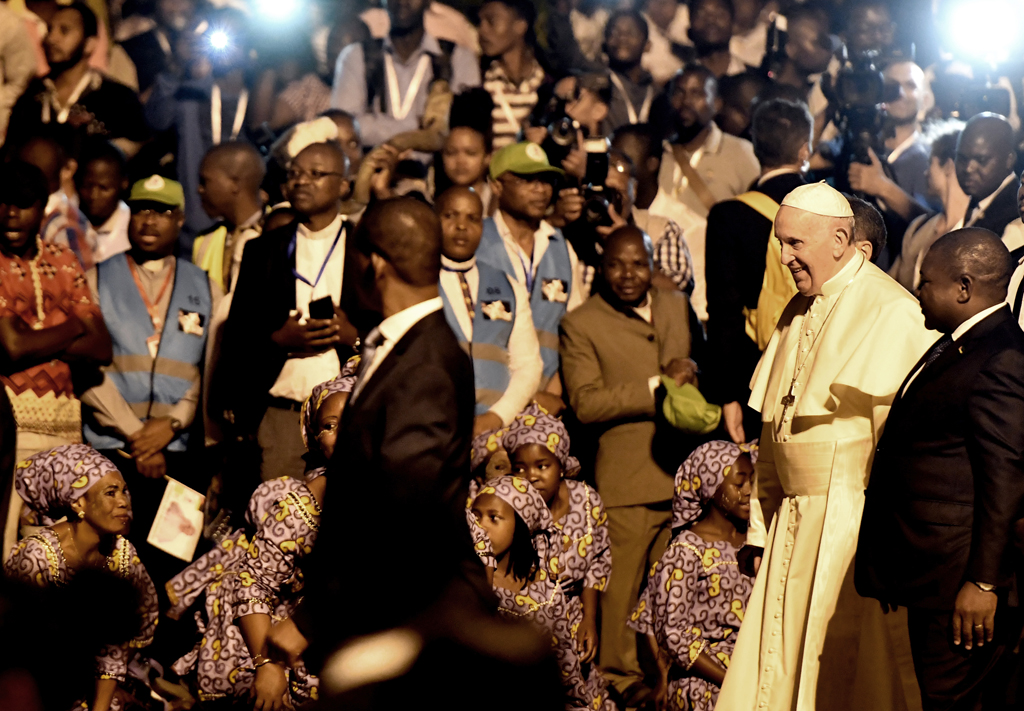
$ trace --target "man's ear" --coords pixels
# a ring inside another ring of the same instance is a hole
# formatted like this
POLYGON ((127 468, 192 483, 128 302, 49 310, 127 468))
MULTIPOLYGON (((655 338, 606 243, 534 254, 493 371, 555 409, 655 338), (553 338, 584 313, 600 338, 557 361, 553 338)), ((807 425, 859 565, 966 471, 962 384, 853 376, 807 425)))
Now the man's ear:
POLYGON ((958 282, 957 299, 957 303, 963 304, 969 302, 973 294, 975 286, 973 277, 968 274, 960 275, 958 282))
POLYGON ((866 259, 870 262, 872 258, 873 254, 873 244, 869 241, 864 241, 855 243, 856 248, 860 250, 864 255, 866 259))
POLYGON ((87 58, 91 58, 93 54, 99 48, 99 38, 95 36, 86 39, 83 48, 83 57, 87 58))
POLYGON ((502 195, 503 189, 503 184, 498 180, 489 177, 488 182, 491 187, 494 197, 499 198, 499 200, 502 195))
POLYGON ((798 152, 798 162, 802 165, 809 162, 811 157, 813 153, 810 143, 802 145, 798 152))
POLYGON ((376 279, 380 280, 388 266, 386 260, 378 253, 375 252, 370 255, 371 262, 375 275, 376 279))
POLYGON ((529 28, 529 24, 525 20, 521 19, 517 19, 512 25, 513 31, 516 35, 521 35, 524 39, 527 33, 529 28))
POLYGON ((1006 166, 1006 170, 1009 172, 1013 171, 1016 165, 1017 155, 1015 151, 1011 151, 1007 157, 1006 166))
POLYGON ((655 155, 649 157, 646 162, 647 168, 650 174, 656 175, 660 170, 661 159, 659 155, 655 155))
POLYGON ((339 190, 339 199, 344 200, 348 199, 352 192, 352 181, 347 178, 343 178, 340 183, 339 190))
POLYGON ((185 214, 183 209, 176 209, 177 214, 175 220, 178 231, 182 229, 185 221, 185 214))

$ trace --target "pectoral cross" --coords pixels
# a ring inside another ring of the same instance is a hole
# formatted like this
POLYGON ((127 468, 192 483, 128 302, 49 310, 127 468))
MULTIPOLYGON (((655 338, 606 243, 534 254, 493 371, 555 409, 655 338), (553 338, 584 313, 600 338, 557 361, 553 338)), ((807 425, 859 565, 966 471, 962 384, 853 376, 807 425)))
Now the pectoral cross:
POLYGON ((788 420, 788 410, 795 405, 796 399, 794 391, 796 386, 796 381, 794 379, 787 394, 780 400, 783 407, 782 415, 776 434, 780 434, 785 425, 788 420))

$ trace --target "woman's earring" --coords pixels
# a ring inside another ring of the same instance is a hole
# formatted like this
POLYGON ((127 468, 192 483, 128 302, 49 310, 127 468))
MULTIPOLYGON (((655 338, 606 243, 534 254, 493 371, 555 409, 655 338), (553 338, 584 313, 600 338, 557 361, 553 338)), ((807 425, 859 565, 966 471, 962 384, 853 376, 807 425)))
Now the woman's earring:
POLYGON ((78 512, 78 516, 80 519, 84 519, 85 518, 85 514, 84 510, 78 512))

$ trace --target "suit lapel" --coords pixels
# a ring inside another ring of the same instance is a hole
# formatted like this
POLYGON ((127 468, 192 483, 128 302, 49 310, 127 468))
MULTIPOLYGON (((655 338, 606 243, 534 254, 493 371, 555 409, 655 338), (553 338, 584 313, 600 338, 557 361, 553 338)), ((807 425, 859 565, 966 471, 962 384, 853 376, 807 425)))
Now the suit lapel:
POLYGON ((365 403, 388 378, 390 374, 400 362, 401 357, 415 340, 423 333, 438 327, 437 321, 438 317, 447 329, 447 323, 442 312, 437 310, 423 317, 407 331, 380 363, 360 392, 355 403, 365 403))

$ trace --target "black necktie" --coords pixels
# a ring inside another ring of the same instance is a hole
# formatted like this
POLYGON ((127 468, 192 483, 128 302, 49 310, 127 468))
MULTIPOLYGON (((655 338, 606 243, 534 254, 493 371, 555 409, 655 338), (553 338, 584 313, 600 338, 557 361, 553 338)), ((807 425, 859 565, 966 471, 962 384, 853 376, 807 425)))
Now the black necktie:
POLYGON ((921 369, 921 373, 938 358, 953 342, 951 335, 947 334, 941 337, 930 349, 926 356, 925 362, 921 369))

